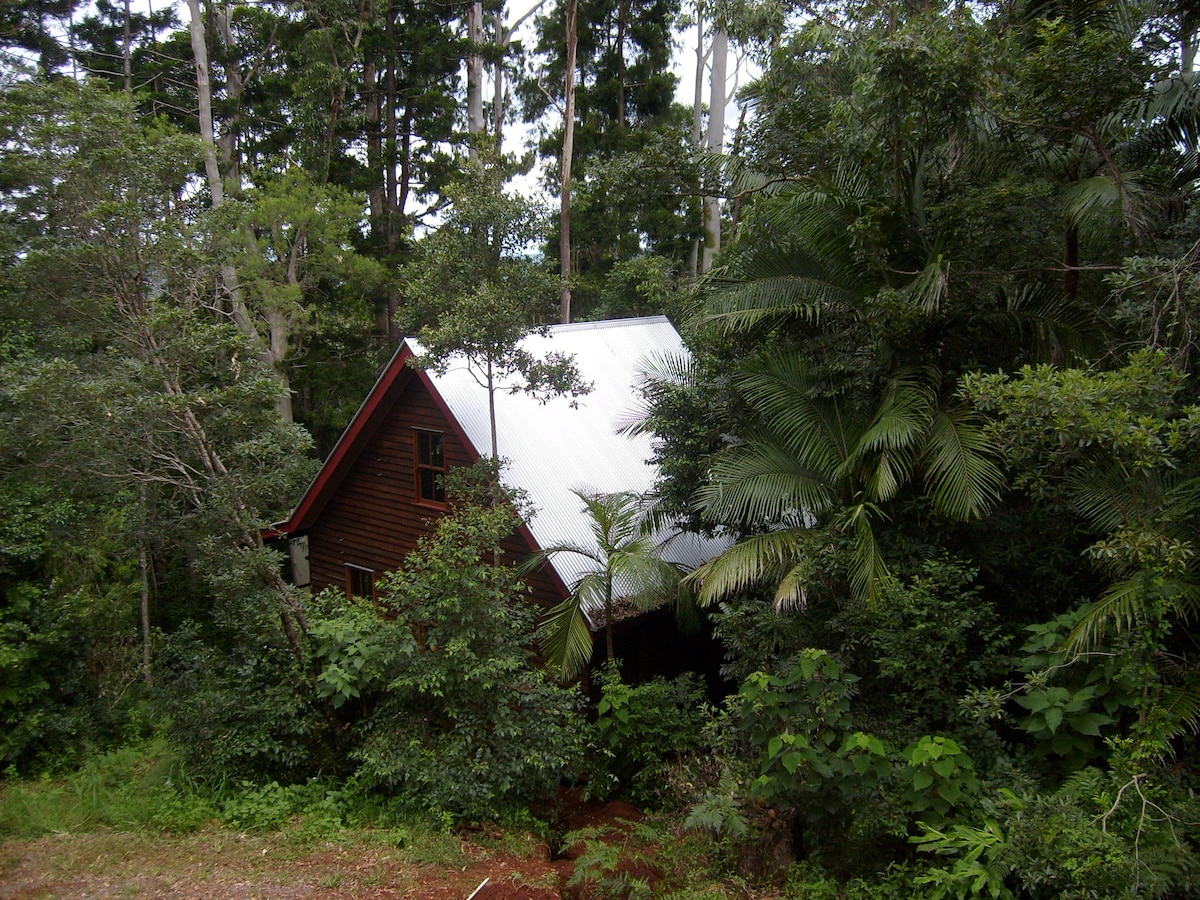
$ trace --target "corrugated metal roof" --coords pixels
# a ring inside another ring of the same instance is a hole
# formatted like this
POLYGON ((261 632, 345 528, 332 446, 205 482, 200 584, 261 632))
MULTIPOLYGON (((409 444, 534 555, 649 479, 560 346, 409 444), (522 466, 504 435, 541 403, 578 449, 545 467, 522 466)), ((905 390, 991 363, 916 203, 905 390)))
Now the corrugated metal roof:
MULTIPOLYGON (((502 477, 509 485, 526 491, 537 512, 528 526, 540 546, 568 543, 595 549, 587 517, 575 490, 588 492, 649 491, 659 474, 651 461, 652 443, 649 435, 631 436, 619 430, 637 416, 640 374, 646 362, 657 356, 688 354, 684 342, 665 316, 552 326, 546 335, 530 334, 521 345, 538 358, 549 352, 571 354, 584 381, 592 383, 592 391, 575 399, 556 397, 543 404, 529 395, 498 389, 495 396, 498 451, 508 461, 502 477)), ((491 444, 487 393, 463 362, 452 362, 443 374, 427 371, 430 378, 480 455, 489 455, 491 444)), ((721 552, 727 544, 690 535, 664 534, 664 557, 691 568, 721 552)), ((557 554, 551 563, 566 585, 573 587, 588 570, 586 561, 573 554, 557 554)), ((416 354, 422 352, 418 340, 406 340, 416 354)))

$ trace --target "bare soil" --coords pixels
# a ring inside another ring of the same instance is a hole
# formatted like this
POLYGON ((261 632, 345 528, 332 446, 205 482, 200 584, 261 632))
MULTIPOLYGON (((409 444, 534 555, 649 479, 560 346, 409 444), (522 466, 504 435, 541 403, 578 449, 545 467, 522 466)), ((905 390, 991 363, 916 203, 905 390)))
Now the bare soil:
MULTIPOLYGON (((566 885, 582 847, 552 848, 530 836, 515 840, 485 826, 454 837, 457 846, 436 861, 420 861, 419 854, 370 834, 356 834, 344 841, 300 839, 288 832, 246 834, 219 828, 185 836, 112 832, 77 833, 0 843, 0 898, 180 898, 184 900, 293 900, 299 898, 374 900, 381 898, 418 898, 428 900, 528 900, 559 900, 580 895, 566 885)), ((562 811, 561 830, 597 825, 621 834, 627 822, 641 817, 636 809, 618 801, 596 806, 569 801, 562 811)))

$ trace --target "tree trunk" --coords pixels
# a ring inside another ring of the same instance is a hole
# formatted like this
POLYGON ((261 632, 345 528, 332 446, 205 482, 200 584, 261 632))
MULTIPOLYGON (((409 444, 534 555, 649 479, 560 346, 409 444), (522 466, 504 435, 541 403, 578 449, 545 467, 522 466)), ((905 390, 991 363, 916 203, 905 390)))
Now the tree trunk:
MULTIPOLYGON (((728 37, 720 24, 715 24, 711 52, 712 60, 710 82, 709 122, 705 141, 706 149, 713 154, 721 154, 724 143, 726 95, 726 72, 728 48, 728 37)), ((699 268, 700 272, 710 271, 715 254, 719 252, 721 244, 720 200, 715 197, 704 197, 703 202, 703 215, 704 239, 699 268)))
MULTIPOLYGON (((692 144, 697 152, 702 148, 703 133, 703 78, 707 56, 704 39, 704 21, 702 13, 702 6, 698 1, 696 9, 696 64, 693 103, 692 144)), ((693 240, 689 257, 688 270, 693 278, 699 273, 700 247, 701 239, 697 238, 693 240)), ((705 198, 701 197, 701 203, 705 203, 705 198)))
POLYGON ((147 517, 148 507, 148 490, 145 481, 140 481, 138 487, 142 514, 141 531, 138 540, 139 570, 141 595, 140 602, 140 616, 142 635, 142 665, 144 682, 147 688, 152 687, 151 652, 151 637, 149 612, 150 590, 150 575, 149 556, 147 547, 148 539, 147 517))
POLYGON ((625 40, 628 23, 628 11, 629 0, 618 0, 617 12, 618 16, 617 29, 617 60, 618 64, 617 127, 622 131, 626 126, 626 89, 627 73, 625 57, 625 40))
MULTIPOLYGON (((387 221, 381 123, 381 112, 378 62, 373 59, 364 59, 362 70, 364 103, 365 135, 368 170, 371 174, 371 180, 367 188, 368 214, 371 236, 377 247, 387 247, 387 221)), ((375 306, 375 326, 377 331, 383 334, 390 333, 390 300, 375 306)))
POLYGON ((578 0, 568 0, 566 15, 566 40, 567 48, 565 74, 564 132, 561 171, 560 224, 560 268, 562 283, 560 299, 560 320, 563 325, 571 322, 571 294, 570 281, 572 273, 571 248, 571 211, 570 202, 575 110, 575 73, 577 53, 577 26, 578 0))
POLYGON ((612 579, 610 575, 606 582, 605 611, 606 655, 608 661, 612 661, 615 657, 613 629, 612 586, 612 579))
POLYGON ((511 33, 505 30, 503 20, 503 6, 495 11, 493 22, 496 60, 493 66, 493 138, 495 151, 499 157, 502 153, 503 125, 506 111, 504 61, 511 37, 511 33))
POLYGON ((124 10, 122 36, 122 56, 124 89, 127 94, 132 93, 131 48, 131 0, 124 0, 124 10))
POLYGON ((537 13, 548 0, 538 0, 528 9, 510 26, 505 28, 503 18, 504 9, 502 4, 497 8, 494 18, 496 62, 494 66, 493 115, 494 141, 497 154, 502 152, 503 128, 507 105, 504 70, 505 58, 513 36, 522 24, 537 13))
POLYGON ((1064 261, 1063 293, 1067 300, 1074 300, 1078 294, 1079 272, 1079 236, 1075 225, 1067 225, 1064 244, 1064 261))
POLYGON ((217 145, 224 170, 226 193, 233 196, 239 195, 241 191, 239 138, 240 134, 241 103, 245 90, 239 61, 236 57, 234 40, 231 28, 232 4, 226 2, 223 7, 217 4, 212 15, 212 24, 215 41, 219 41, 225 78, 225 93, 230 111, 223 134, 217 136, 217 145))
MULTIPOLYGON (((207 33, 199 0, 187 0, 191 16, 190 35, 197 76, 199 121, 205 168, 213 209, 223 205, 228 189, 240 191, 240 166, 236 156, 237 145, 231 128, 230 134, 218 142, 212 112, 211 71, 208 52, 207 33), (222 177, 218 156, 218 147, 228 167, 226 175, 222 177)), ((276 363, 272 346, 276 339, 273 334, 270 343, 264 341, 244 302, 236 269, 230 262, 221 266, 220 282, 226 293, 231 319, 252 342, 261 361, 270 366, 284 394, 275 406, 285 422, 293 422, 289 380, 285 369, 276 363)), ((237 65, 234 61, 226 66, 228 92, 240 100, 243 85, 237 65)), ((233 46, 227 8, 224 21, 216 26, 223 34, 227 49, 233 46)), ((253 244, 253 235, 247 235, 247 240, 253 244)))
POLYGON ((213 208, 223 204, 224 190, 216 154, 216 144, 212 110, 212 97, 209 60, 203 18, 199 0, 187 0, 191 17, 190 30, 191 46, 195 62, 198 96, 200 136, 202 143, 205 171, 213 208))
MULTIPOLYGON (((389 265, 395 265, 395 257, 399 244, 399 233, 407 194, 409 153, 407 139, 412 127, 406 128, 406 144, 403 158, 404 166, 402 181, 405 188, 404 200, 402 200, 397 180, 398 142, 397 106, 398 95, 396 67, 395 20, 389 10, 385 24, 388 51, 387 56, 384 89, 384 157, 385 175, 384 179, 386 219, 385 243, 389 265)), ((398 320, 399 292, 394 283, 389 287, 387 318, 387 332, 390 340, 398 343, 400 337, 398 320)))
POLYGON ((467 104, 467 115, 468 133, 472 139, 469 148, 470 159, 476 160, 478 152, 478 138, 482 135, 484 128, 482 94, 483 59, 481 54, 483 43, 483 13, 481 0, 474 0, 468 9, 467 104))

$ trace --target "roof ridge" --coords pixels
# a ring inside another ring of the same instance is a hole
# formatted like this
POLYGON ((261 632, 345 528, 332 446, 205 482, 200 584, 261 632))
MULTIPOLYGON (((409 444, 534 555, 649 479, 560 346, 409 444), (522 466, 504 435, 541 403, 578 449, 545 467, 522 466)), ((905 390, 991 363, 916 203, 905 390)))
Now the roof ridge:
POLYGON ((550 325, 549 330, 553 332, 572 330, 596 329, 620 327, 628 327, 635 324, 644 324, 670 322, 667 316, 659 314, 659 315, 578 322, 550 325))

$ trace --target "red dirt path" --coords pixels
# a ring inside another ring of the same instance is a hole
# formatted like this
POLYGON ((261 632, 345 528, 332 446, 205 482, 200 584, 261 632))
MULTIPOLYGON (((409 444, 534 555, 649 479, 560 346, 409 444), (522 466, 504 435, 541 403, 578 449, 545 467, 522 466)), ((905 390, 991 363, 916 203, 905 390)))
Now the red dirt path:
MULTIPOLYGON (((466 900, 474 892, 474 900, 556 900, 581 896, 577 889, 565 887, 582 847, 569 848, 560 859, 551 859, 551 848, 531 840, 528 852, 498 851, 498 835, 464 833, 460 838, 458 863, 421 864, 403 849, 360 840, 350 843, 310 842, 299 848, 285 834, 240 834, 229 831, 206 831, 184 836, 105 832, 48 836, 36 840, 0 842, 0 898, 16 900, 39 898, 175 898, 179 900, 294 900, 307 897, 325 900, 381 900, 386 897, 419 900, 466 900)), ((635 821, 642 815, 626 803, 585 804, 568 795, 560 808, 561 831, 591 826, 623 833, 622 820, 635 821)))

